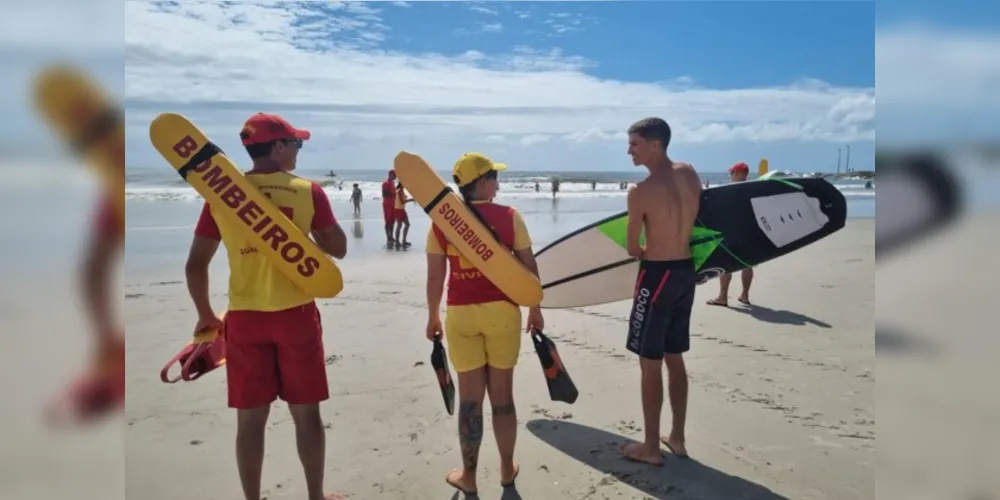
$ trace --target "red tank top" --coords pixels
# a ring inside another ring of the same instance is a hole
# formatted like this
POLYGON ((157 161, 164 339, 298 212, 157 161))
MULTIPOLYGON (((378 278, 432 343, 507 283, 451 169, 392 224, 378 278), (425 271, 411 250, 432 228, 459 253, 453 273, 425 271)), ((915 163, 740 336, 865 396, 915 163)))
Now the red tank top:
MULTIPOLYGON (((478 304, 499 301, 514 302, 482 274, 469 260, 462 257, 455 247, 449 244, 443 233, 436 224, 431 227, 440 245, 446 252, 449 263, 449 271, 448 288, 446 301, 447 305, 461 305, 478 304)), ((514 213, 511 207, 489 203, 477 203, 474 207, 499 239, 499 243, 509 251, 514 245, 515 236, 514 213)))

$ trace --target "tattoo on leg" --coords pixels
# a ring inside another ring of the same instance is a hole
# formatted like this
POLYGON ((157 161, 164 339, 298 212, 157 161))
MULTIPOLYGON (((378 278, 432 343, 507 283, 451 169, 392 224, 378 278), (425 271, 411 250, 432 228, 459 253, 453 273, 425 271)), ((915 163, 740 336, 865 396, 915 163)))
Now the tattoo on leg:
POLYGON ((516 411, 515 404, 511 403, 512 404, 492 406, 492 412, 494 417, 511 416, 516 415, 516 411))
POLYGON ((483 430, 482 407, 480 403, 472 401, 461 401, 459 409, 459 436, 464 468, 466 472, 474 472, 477 467, 479 449, 483 436, 483 430))

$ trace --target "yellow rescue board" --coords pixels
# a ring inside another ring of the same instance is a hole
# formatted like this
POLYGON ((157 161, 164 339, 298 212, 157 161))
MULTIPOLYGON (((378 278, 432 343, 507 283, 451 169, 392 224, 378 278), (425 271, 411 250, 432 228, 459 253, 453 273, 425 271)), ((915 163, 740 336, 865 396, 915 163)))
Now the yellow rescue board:
POLYGON ((304 291, 315 297, 329 298, 337 295, 343 288, 342 275, 335 263, 268 198, 259 191, 221 150, 205 136, 201 130, 184 116, 171 113, 162 113, 150 125, 150 139, 156 149, 212 207, 214 211, 240 230, 244 237, 262 252, 278 270, 304 291))
POLYGON ((119 105, 112 101, 109 95, 81 70, 65 66, 53 66, 43 70, 35 79, 33 96, 36 109, 63 140, 69 142, 75 153, 79 155, 97 172, 106 191, 113 196, 120 214, 124 214, 125 183, 124 179, 125 161, 125 131, 122 111, 119 105))
POLYGON ((540 305, 543 295, 540 280, 507 249, 494 239, 489 231, 471 212, 460 197, 451 190, 434 170, 420 156, 403 151, 396 156, 394 162, 395 172, 406 189, 460 253, 513 301, 519 305, 531 307, 540 305))

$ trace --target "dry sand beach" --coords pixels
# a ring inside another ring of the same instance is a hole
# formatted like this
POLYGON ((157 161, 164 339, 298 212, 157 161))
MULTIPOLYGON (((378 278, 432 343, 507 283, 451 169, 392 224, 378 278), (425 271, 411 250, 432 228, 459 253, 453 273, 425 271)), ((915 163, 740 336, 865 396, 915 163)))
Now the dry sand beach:
MULTIPOLYGON (((620 442, 642 438, 638 367, 623 345, 628 302, 581 309, 547 311, 547 327, 582 395, 575 405, 550 402, 531 343, 526 337, 515 381, 520 427, 517 455, 522 467, 515 492, 500 489, 496 450, 489 430, 482 449, 480 491, 481 498, 570 499, 682 498, 687 499, 847 499, 875 497, 874 322, 874 220, 850 220, 846 228, 825 240, 760 267, 750 296, 755 306, 724 309, 703 304, 718 291, 717 281, 701 286, 693 319, 688 447, 693 461, 669 457, 659 470, 621 460, 615 450, 620 442)), ((460 464, 455 420, 446 414, 429 363, 430 344, 424 339, 424 259, 418 245, 414 251, 343 261, 346 288, 338 298, 322 301, 332 399, 322 407, 328 430, 328 485, 357 499, 445 499, 455 494, 444 482, 445 471, 460 464)), ((158 370, 183 344, 194 319, 183 278, 182 261, 173 269, 126 278, 124 311, 128 335, 128 386, 126 418, 127 498, 205 500, 241 497, 234 458, 235 413, 226 407, 225 374, 220 369, 193 383, 166 385, 159 381, 158 370)), ((269 426, 264 481, 268 500, 304 498, 304 485, 294 445, 294 429, 286 408, 276 403, 269 426)), ((215 274, 214 303, 221 310, 226 304, 224 274, 215 274)))

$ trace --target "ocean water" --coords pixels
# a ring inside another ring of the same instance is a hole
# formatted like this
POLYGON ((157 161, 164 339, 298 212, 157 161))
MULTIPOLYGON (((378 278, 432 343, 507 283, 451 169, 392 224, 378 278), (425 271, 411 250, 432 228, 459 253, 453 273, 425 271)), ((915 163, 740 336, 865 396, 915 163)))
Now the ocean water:
MULTIPOLYGON (((633 172, 504 172, 501 176, 501 186, 497 201, 515 206, 521 211, 530 230, 537 249, 578 228, 625 209, 626 191, 620 189, 620 182, 634 183, 642 179, 644 171, 637 169, 633 172), (553 198, 550 179, 555 176, 561 180, 560 192, 553 198), (539 182, 539 192, 535 191, 535 182, 539 182)), ((165 266, 177 267, 177 275, 181 276, 183 263, 201 206, 201 197, 172 170, 164 167, 159 169, 145 168, 128 169, 126 181, 126 275, 134 275, 165 266)), ((301 169, 297 174, 323 183, 337 217, 349 237, 348 259, 395 253, 386 251, 381 208, 380 185, 385 175, 385 171, 339 171, 337 177, 328 177, 325 171, 301 169), (355 220, 349 199, 353 183, 358 183, 363 192, 362 215, 355 220)), ((839 180, 834 183, 848 199, 848 216, 852 218, 875 218, 875 189, 866 189, 862 180, 839 180)), ((411 224, 408 240, 415 244, 410 251, 422 251, 430 221, 418 206, 408 207, 411 224)), ((726 173, 706 173, 702 178, 712 186, 729 182, 726 173)), ((224 261, 224 252, 220 252, 218 260, 224 261)), ((449 174, 442 171, 442 178, 447 179, 449 174)))

